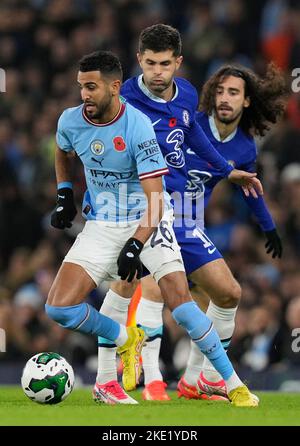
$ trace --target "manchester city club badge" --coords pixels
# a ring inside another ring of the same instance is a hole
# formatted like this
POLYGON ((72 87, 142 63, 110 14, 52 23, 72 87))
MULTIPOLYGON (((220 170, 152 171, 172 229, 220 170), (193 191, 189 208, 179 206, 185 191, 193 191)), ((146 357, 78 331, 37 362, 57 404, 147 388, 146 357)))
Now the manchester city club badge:
POLYGON ((92 142, 90 146, 92 152, 96 155, 102 155, 104 152, 105 148, 103 142, 100 140, 96 140, 92 142))

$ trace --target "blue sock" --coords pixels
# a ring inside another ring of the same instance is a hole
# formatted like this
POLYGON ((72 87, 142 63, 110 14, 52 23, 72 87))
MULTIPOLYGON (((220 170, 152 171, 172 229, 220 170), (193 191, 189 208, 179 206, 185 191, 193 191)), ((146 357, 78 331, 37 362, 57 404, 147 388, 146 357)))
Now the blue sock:
POLYGON ((112 341, 104 337, 100 336, 98 336, 98 347, 111 348, 115 348, 116 346, 116 344, 112 341))
POLYGON ((225 339, 221 339, 221 342, 223 347, 226 352, 226 354, 229 348, 232 337, 225 339))
POLYGON ((234 370, 230 361, 222 345, 219 337, 212 323, 200 309, 195 302, 187 302, 180 305, 173 310, 172 314, 176 322, 185 328, 192 339, 204 355, 210 360, 214 367, 226 381, 232 374, 234 370))
MULTIPOLYGON (((162 338, 163 330, 163 325, 160 326, 155 328, 147 327, 143 325, 139 324, 137 324, 137 326, 143 329, 147 336, 147 341, 145 342, 149 343, 157 338, 162 338)), ((100 336, 98 338, 98 347, 112 348, 116 348, 116 344, 108 339, 100 336)))
POLYGON ((154 328, 146 326, 141 324, 137 324, 137 326, 143 329, 147 336, 147 342, 150 342, 156 339, 157 338, 162 338, 163 332, 163 325, 161 325, 157 327, 154 328))
POLYGON ((45 306, 45 310, 48 316, 62 326, 62 327, 78 331, 84 333, 92 334, 105 337, 111 341, 115 341, 119 335, 120 331, 120 324, 112 319, 100 313, 93 307, 86 303, 80 303, 82 304, 64 307, 51 306, 46 304, 45 306))

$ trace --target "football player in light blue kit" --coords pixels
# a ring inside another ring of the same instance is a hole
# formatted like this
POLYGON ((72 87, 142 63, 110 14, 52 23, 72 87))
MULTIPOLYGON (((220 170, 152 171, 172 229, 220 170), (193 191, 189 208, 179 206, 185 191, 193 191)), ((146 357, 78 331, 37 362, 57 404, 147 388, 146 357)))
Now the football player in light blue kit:
MULTIPOLYGON (((123 325, 96 311, 92 306, 83 302, 87 294, 104 280, 125 279, 129 282, 140 275, 141 261, 158 283, 164 300, 177 323, 183 326, 200 349, 210 360, 226 382, 232 403, 237 406, 256 406, 257 402, 237 376, 210 321, 193 301, 190 295, 180 251, 172 227, 173 218, 161 176, 168 172, 149 119, 138 110, 120 100, 119 94, 122 76, 122 70, 118 58, 110 52, 99 51, 86 56, 80 61, 78 79, 84 104, 65 111, 59 119, 57 134, 57 147, 55 164, 58 186, 57 206, 51 217, 52 226, 62 229, 70 226, 76 212, 73 200, 69 152, 76 152, 84 165, 87 187, 83 205, 83 215, 88 219, 84 228, 67 254, 51 288, 45 308, 48 316, 65 328, 104 337, 117 344, 124 363, 123 384, 129 390, 135 388, 139 364, 139 358, 145 335, 142 329, 131 327, 127 330, 123 325), (150 148, 156 155, 155 169, 145 152, 150 148), (164 240, 158 238, 159 232, 164 232, 164 240)), ((135 404, 136 402, 125 393, 116 381, 109 384, 112 393, 106 392, 105 398, 113 405, 116 392, 120 402, 135 404)), ((101 386, 94 391, 102 396, 101 386)))
MULTIPOLYGON (((195 151, 218 169, 223 176, 233 177, 242 171, 231 171, 232 167, 214 148, 209 142, 204 133, 195 120, 195 113, 198 103, 198 97, 195 88, 187 81, 181 78, 174 78, 174 74, 182 62, 180 37, 178 31, 165 25, 155 25, 143 31, 140 40, 139 59, 144 75, 127 80, 121 90, 127 101, 141 110, 150 117, 170 172, 166 177, 167 190, 173 194, 179 194, 184 204, 188 202, 183 195, 187 179, 184 150, 188 141, 195 151)), ((106 383, 117 378, 114 345, 106 339, 99 338, 99 363, 96 386, 100 386, 105 393, 106 383)), ((106 296, 100 311, 111 317, 118 317, 125 323, 129 301, 126 297, 130 297, 132 290, 124 290, 125 284, 114 284, 106 296)), ((154 361, 147 352, 154 348, 156 356, 156 346, 160 341, 162 325, 154 327, 148 324, 146 318, 150 312, 148 303, 140 312, 145 317, 141 324, 148 327, 147 332, 149 339, 143 359, 143 366, 151 368, 154 361)), ((174 208, 178 218, 174 221, 175 234, 179 224, 186 224, 186 215, 181 219, 182 209, 175 204, 174 208)), ((193 237, 193 243, 195 251, 195 260, 197 260, 197 251, 202 245, 202 241, 197 237, 193 237)), ((161 320, 162 304, 155 304, 161 320)), ((150 381, 164 385, 157 375, 150 381)), ((249 178, 249 173, 242 172, 242 178, 249 178)), ((149 157, 155 162, 155 157, 149 153, 149 157)), ((146 299, 142 299, 141 304, 145 304, 146 299)), ((184 253, 182 244, 182 255, 184 253)), ((190 223, 190 217, 187 222, 190 223)))

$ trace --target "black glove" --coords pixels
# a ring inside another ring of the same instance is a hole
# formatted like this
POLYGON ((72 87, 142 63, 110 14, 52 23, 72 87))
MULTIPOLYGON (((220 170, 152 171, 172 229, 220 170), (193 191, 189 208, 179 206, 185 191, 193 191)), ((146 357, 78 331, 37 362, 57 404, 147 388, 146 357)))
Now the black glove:
POLYGON ((56 228, 61 229, 70 228, 72 225, 72 220, 76 217, 77 211, 74 203, 73 190, 70 188, 62 188, 57 191, 57 203, 56 207, 54 211, 51 215, 51 225, 56 228))
POLYGON ((126 280, 131 283, 137 271, 137 279, 140 279, 142 275, 142 264, 139 257, 143 248, 144 244, 140 241, 134 238, 130 238, 126 243, 122 249, 119 255, 117 260, 118 270, 118 274, 122 280, 128 279, 126 280))
POLYGON ((265 231, 265 233, 267 240, 265 246, 267 254, 272 253, 272 258, 276 257, 281 258, 283 249, 281 240, 276 230, 277 229, 274 229, 269 231, 265 231))

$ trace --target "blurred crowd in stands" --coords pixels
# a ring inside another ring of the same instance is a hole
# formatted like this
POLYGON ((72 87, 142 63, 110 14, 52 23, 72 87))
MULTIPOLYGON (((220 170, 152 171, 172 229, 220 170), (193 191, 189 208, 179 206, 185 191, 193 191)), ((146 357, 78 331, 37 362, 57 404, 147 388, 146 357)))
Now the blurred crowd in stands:
MULTIPOLYGON (((265 251, 263 235, 240 195, 225 180, 216 190, 206 214, 206 223, 209 234, 225 257, 242 287, 243 293, 230 355, 237 364, 259 371, 278 366, 300 365, 300 354, 292 351, 292 330, 300 326, 300 94, 292 84, 300 90, 300 82, 292 75, 296 67, 300 77, 300 7, 299 0, 84 0, 0 0, 0 67, 6 70, 6 93, 0 93, 0 327, 6 330, 8 351, 0 356, 0 363, 27 359, 37 352, 49 350, 61 352, 74 364, 84 364, 97 353, 97 341, 91 337, 64 330, 47 318, 43 309, 46 297, 61 261, 84 223, 79 211, 72 229, 60 231, 50 227, 50 214, 55 205, 56 185, 54 166, 55 133, 58 116, 66 108, 81 103, 76 81, 77 63, 81 56, 96 49, 112 50, 120 56, 126 78, 139 72, 136 61, 137 39, 142 28, 161 21, 177 27, 182 32, 184 63, 180 75, 189 79, 200 91, 204 81, 224 62, 242 63, 263 76, 268 61, 272 60, 284 71, 290 90, 285 117, 263 139, 256 141, 259 149, 258 172, 264 185, 265 197, 283 241, 283 259, 274 261, 265 251)), ((167 380, 185 366, 184 334, 165 312, 166 336, 163 342, 162 356, 167 380)), ((78 211, 85 186, 81 163, 76 162, 74 181, 78 211)), ((99 309, 105 291, 105 285, 87 298, 99 309)))

